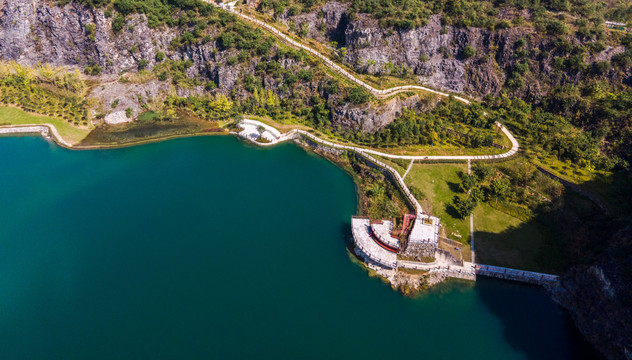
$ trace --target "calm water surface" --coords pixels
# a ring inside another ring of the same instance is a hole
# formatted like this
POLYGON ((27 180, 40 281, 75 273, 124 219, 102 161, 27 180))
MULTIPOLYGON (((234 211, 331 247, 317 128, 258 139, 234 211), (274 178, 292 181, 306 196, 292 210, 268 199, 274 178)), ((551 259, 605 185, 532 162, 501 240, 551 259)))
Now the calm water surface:
POLYGON ((68 151, 37 138, 0 138, 0 359, 124 359, 259 358, 322 359, 326 358, 397 359, 571 359, 591 357, 564 313, 537 288, 483 279, 475 284, 455 282, 445 284, 418 299, 405 299, 352 263, 345 250, 351 215, 355 213, 356 197, 353 182, 341 169, 290 144, 270 149, 252 148, 231 137, 191 138, 124 149, 101 151, 68 151))

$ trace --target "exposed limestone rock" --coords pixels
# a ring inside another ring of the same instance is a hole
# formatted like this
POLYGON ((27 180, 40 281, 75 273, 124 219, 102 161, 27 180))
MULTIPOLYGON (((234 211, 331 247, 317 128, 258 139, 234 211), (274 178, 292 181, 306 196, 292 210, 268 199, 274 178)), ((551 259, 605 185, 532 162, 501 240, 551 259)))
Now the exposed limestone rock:
POLYGON ((349 3, 343 3, 335 1, 331 1, 323 5, 320 14, 317 12, 305 13, 288 18, 287 13, 280 18, 281 23, 289 24, 289 21, 293 21, 298 29, 303 24, 307 24, 309 30, 307 36, 328 45, 332 41, 344 42, 344 32, 348 19, 346 13, 350 5, 349 3))
POLYGON ((113 81, 94 88, 88 97, 101 102, 98 113, 106 114, 105 122, 111 124, 131 121, 143 111, 142 104, 151 102, 155 99, 163 99, 169 92, 171 88, 170 84, 156 80, 152 80, 142 84, 122 83, 118 81, 113 81), (132 109, 132 118, 127 118, 124 113, 128 108, 132 109), (122 112, 125 119, 116 114, 122 112))
POLYGON ((132 118, 128 118, 126 115, 125 111, 116 111, 105 116, 104 120, 106 124, 114 125, 119 124, 130 122, 132 121, 132 118))
POLYGON ((103 11, 90 9, 72 3, 63 7, 57 7, 48 2, 39 0, 19 1, 0 0, 0 39, 0 58, 15 60, 26 65, 32 65, 39 62, 53 64, 59 66, 76 66, 82 68, 92 63, 100 65, 104 73, 117 73, 123 70, 136 70, 140 59, 146 59, 153 67, 156 52, 160 49, 166 49, 169 43, 176 35, 172 30, 155 30, 149 29, 144 15, 135 15, 129 17, 127 26, 118 34, 114 34, 111 29, 112 18, 106 18, 103 11), (86 24, 96 24, 96 31, 94 41, 89 38, 86 29, 86 24), (135 46, 135 52, 130 51, 135 46))
POLYGON ((404 108, 419 111, 423 111, 432 108, 439 99, 431 96, 427 97, 425 101, 420 101, 419 96, 413 96, 404 100, 398 97, 390 100, 385 103, 379 108, 375 108, 368 104, 359 107, 347 104, 339 108, 333 113, 333 122, 342 126, 342 127, 365 132, 373 132, 391 123, 396 118, 400 116, 404 108))

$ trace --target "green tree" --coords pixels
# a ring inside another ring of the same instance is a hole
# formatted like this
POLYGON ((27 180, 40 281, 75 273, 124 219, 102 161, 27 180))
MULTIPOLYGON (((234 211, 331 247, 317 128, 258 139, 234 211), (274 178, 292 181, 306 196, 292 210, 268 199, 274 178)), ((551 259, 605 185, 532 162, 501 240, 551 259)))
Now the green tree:
POLYGON ((477 185, 478 181, 477 177, 473 175, 464 173, 460 173, 461 182, 460 187, 463 192, 467 192, 471 190, 477 185))
POLYGON ((347 97, 347 101, 348 101, 354 104, 362 104, 367 102, 371 99, 371 95, 367 90, 362 87, 358 86, 356 86, 350 90, 349 94, 347 97))
POLYGON ((346 56, 348 55, 348 49, 345 47, 341 47, 339 50, 339 55, 341 59, 341 62, 344 64, 346 56))
POLYGON ((114 19, 112 23, 112 30, 116 33, 117 33, 122 30, 126 23, 125 18, 120 14, 118 14, 114 19))
POLYGON ((265 127, 264 127, 260 125, 258 126, 257 127, 257 132, 259 133, 259 137, 262 137, 264 132, 265 132, 265 127))
POLYGON ((456 196, 453 203, 455 209, 460 218, 464 218, 463 219, 472 214, 477 205, 477 201, 473 198, 469 196, 465 197, 460 197, 456 196))
POLYGON ((467 45, 463 50, 463 57, 466 59, 474 57, 476 53, 476 51, 473 46, 467 45))
POLYGON ((495 179, 491 181, 490 185, 490 189, 492 193, 493 196, 498 199, 499 198, 501 199, 505 197, 505 196, 509 190, 510 186, 510 182, 506 178, 502 177, 501 178, 495 179))
POLYGON ((474 173, 477 177, 479 182, 485 181, 491 174, 492 170, 490 166, 480 163, 476 163, 472 168, 472 169, 474 173))
POLYGON ((149 63, 149 61, 145 59, 141 59, 138 64, 140 70, 142 70, 146 68, 149 63))
POLYGON ((305 22, 301 24, 297 33, 301 38, 304 38, 309 32, 309 24, 306 22, 305 22))

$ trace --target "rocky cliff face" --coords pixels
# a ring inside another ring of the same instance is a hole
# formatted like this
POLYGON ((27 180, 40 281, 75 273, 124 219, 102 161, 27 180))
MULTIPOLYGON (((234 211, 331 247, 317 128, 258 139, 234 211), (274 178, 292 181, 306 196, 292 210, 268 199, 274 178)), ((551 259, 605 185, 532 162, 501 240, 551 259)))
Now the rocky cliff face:
POLYGON ((147 59, 153 66, 156 51, 167 48, 170 42, 176 35, 173 31, 167 30, 159 31, 148 28, 146 18, 142 16, 131 17, 126 28, 118 34, 112 33, 112 19, 105 16, 103 11, 90 9, 72 3, 63 7, 56 7, 45 1, 35 0, 22 0, 18 1, 0 0, 0 39, 0 58, 4 60, 15 60, 23 64, 48 63, 61 66, 77 66, 82 68, 91 64, 99 64, 105 73, 118 73, 124 70, 137 70, 139 59, 147 59), (96 27, 94 38, 90 38, 86 26, 93 23, 96 27))
MULTIPOLYGON (((298 29, 303 24, 309 24, 308 36, 326 44, 335 41, 349 50, 344 60, 360 73, 379 74, 399 74, 406 72, 415 76, 419 82, 428 86, 447 91, 466 94, 479 99, 488 94, 495 95, 499 93, 507 80, 507 73, 522 59, 517 56, 518 50, 526 51, 530 70, 523 75, 523 85, 514 93, 524 98, 539 98, 555 85, 579 80, 576 75, 566 74, 561 77, 553 71, 554 60, 564 52, 555 45, 553 37, 537 34, 532 27, 516 27, 494 31, 476 28, 460 28, 442 25, 440 16, 433 15, 426 26, 412 29, 380 28, 378 21, 365 14, 348 15, 349 3, 329 2, 321 8, 310 13, 290 17, 281 15, 280 20, 287 24, 292 20, 298 29), (468 45, 476 51, 472 56, 467 56, 464 51, 468 45), (526 44, 520 49, 515 44, 522 39, 526 44)), ((607 47, 601 51, 587 57, 586 62, 609 61, 612 56, 624 51, 624 47, 607 47)), ((527 20, 531 17, 528 11, 517 12, 501 11, 499 17, 510 21, 518 15, 527 20)), ((612 77, 617 75, 612 72, 604 75, 612 77)))
MULTIPOLYGON (((0 0, 0 48, 0 60, 7 61, 14 60, 24 65, 33 65, 37 63, 48 63, 82 70, 86 67, 97 65, 101 68, 101 74, 91 77, 102 85, 93 88, 89 96, 101 102, 95 113, 114 114, 117 123, 126 120, 121 114, 128 108, 132 109, 133 118, 142 112, 142 104, 174 92, 180 96, 197 95, 207 92, 203 86, 175 87, 168 82, 153 80, 142 84, 117 82, 119 74, 138 72, 141 60, 146 61, 145 68, 151 70, 156 64, 156 54, 161 50, 172 60, 191 60, 192 64, 186 71, 187 76, 197 79, 204 83, 212 80, 218 87, 210 92, 219 92, 237 99, 244 99, 252 96, 243 86, 243 75, 257 73, 256 67, 259 62, 268 63, 273 60, 278 60, 283 70, 289 70, 295 73, 300 69, 310 69, 310 65, 289 58, 277 59, 273 55, 231 64, 227 59, 240 55, 237 49, 223 49, 213 41, 195 44, 174 50, 169 48, 171 41, 188 29, 165 28, 149 29, 145 15, 128 15, 126 26, 118 33, 112 32, 112 17, 106 17, 103 10, 89 8, 72 2, 62 8, 43 0, 0 0), (87 28, 93 26, 95 30, 92 36, 87 28)), ((402 107, 412 105, 414 101, 392 100, 383 108, 344 104, 343 98, 335 95, 326 98, 332 109, 334 126, 340 126, 352 130, 372 131, 391 122, 401 111, 402 107)), ((300 100, 307 105, 312 97, 324 98, 324 83, 328 80, 322 76, 310 81, 298 81, 292 93, 283 87, 283 78, 264 74, 258 76, 266 90, 272 90, 281 99, 297 98, 296 94, 300 91, 300 100)), ((209 37, 214 40, 219 34, 213 27, 209 27, 209 37)), ((330 22, 341 22, 338 17, 330 22)))
POLYGON ((582 333, 604 354, 610 359, 632 359, 632 290, 629 285, 632 281, 632 228, 627 227, 612 235, 609 247, 599 259, 591 264, 577 266, 564 276, 561 289, 553 294, 555 298, 561 305, 567 308, 582 333))

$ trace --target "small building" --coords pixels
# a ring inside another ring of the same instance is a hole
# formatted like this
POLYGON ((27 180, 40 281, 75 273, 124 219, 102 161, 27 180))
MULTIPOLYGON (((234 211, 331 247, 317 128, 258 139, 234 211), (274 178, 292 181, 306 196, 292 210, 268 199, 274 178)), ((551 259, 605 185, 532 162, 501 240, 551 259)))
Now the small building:
POLYGON ((403 257, 410 258, 420 261, 429 260, 430 258, 434 258, 438 245, 439 237, 440 219, 426 214, 418 214, 412 229, 408 237, 406 247, 402 253, 403 257))

